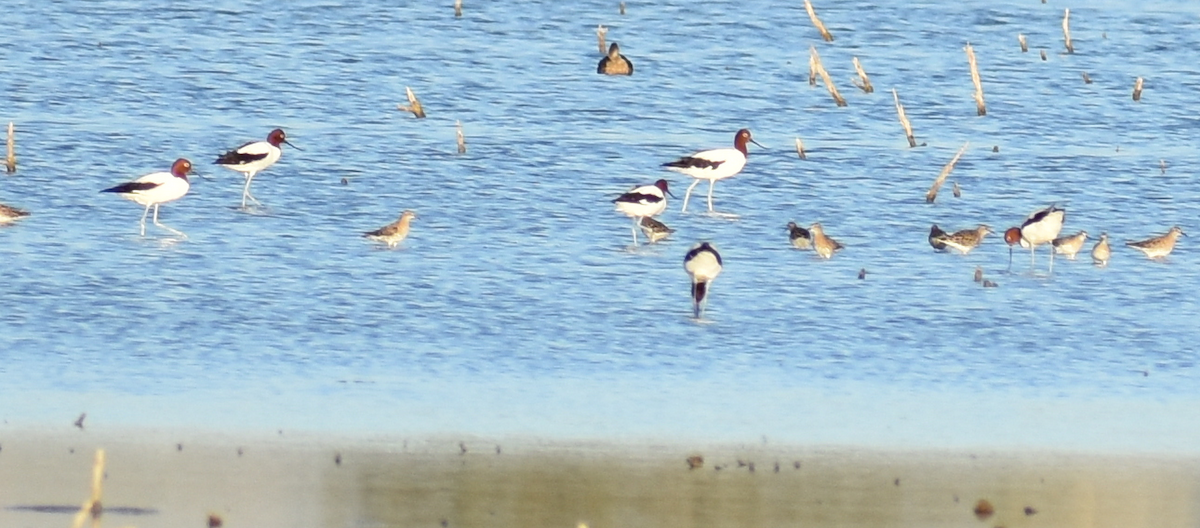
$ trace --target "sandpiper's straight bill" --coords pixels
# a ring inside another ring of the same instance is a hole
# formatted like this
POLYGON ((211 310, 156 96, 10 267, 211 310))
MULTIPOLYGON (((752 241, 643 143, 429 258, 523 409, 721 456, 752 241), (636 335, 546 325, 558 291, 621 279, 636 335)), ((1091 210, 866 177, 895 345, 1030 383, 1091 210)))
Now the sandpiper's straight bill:
POLYGON ((381 228, 376 230, 364 233, 363 236, 370 239, 381 242, 386 243, 389 248, 394 248, 409 235, 411 221, 417 217, 416 213, 410 210, 405 210, 396 221, 381 228))
POLYGON ((1157 259, 1165 257, 1173 251, 1179 236, 1187 236, 1179 226, 1173 226, 1166 234, 1139 241, 1128 242, 1125 244, 1141 251, 1147 256, 1152 259, 1157 259))
POLYGON ((946 248, 946 244, 940 239, 948 234, 936 224, 933 224, 928 237, 929 244, 937 251, 944 251, 946 248))
POLYGON ((620 49, 617 43, 613 41, 608 50, 607 56, 601 59, 598 64, 597 73, 608 75, 632 75, 633 69, 632 63, 625 56, 620 53, 620 49))
POLYGON ((809 230, 812 238, 812 244, 814 249, 819 256, 824 259, 830 259, 836 251, 842 250, 844 246, 832 238, 828 237, 823 230, 823 226, 819 223, 815 223, 810 226, 809 230))
POLYGON ((806 250, 811 248, 812 242, 811 233, 806 229, 797 225, 795 222, 789 222, 787 226, 789 233, 789 240, 794 248, 806 250))
POLYGON ((673 171, 688 175, 696 179, 689 187, 686 193, 682 211, 686 212, 688 202, 693 189, 702 179, 710 182, 708 196, 708 212, 713 212, 712 194, 715 181, 731 177, 739 173, 745 166, 748 154, 747 143, 752 142, 760 147, 763 147, 752 139, 750 131, 746 129, 740 129, 735 135, 734 148, 725 148, 702 151, 662 165, 673 171))
POLYGON ((710 283, 721 273, 723 266, 721 257, 717 250, 708 242, 701 242, 691 248, 685 256, 684 261, 684 267, 691 279, 691 292, 693 303, 693 311, 694 317, 699 318, 702 314, 706 306, 710 283))
POLYGON ((640 218, 639 226, 646 237, 652 244, 664 239, 675 231, 663 223, 648 216, 640 218))
POLYGON ((1108 241, 1108 237, 1106 231, 1100 235, 1100 239, 1093 247, 1091 253, 1092 258, 1095 265, 1103 267, 1106 266, 1111 256, 1111 249, 1108 241))
POLYGON ((1074 235, 1058 237, 1054 239, 1051 243, 1054 253, 1065 255, 1068 260, 1075 260, 1076 255, 1082 248, 1086 242, 1088 235, 1086 231, 1081 230, 1074 235))
POLYGON ((299 150, 296 146, 287 141, 285 132, 281 129, 274 129, 268 135, 266 141, 249 142, 218 157, 215 163, 229 169, 242 173, 245 178, 242 200, 242 208, 246 208, 247 198, 255 203, 261 205, 259 201, 252 196, 249 191, 252 180, 257 173, 276 163, 282 155, 281 145, 285 143, 299 150))
MULTIPOLYGON (((981 224, 975 228, 957 231, 949 234, 944 233, 935 239, 945 246, 956 250, 965 255, 982 243, 986 235, 993 232, 987 225, 981 224)), ((931 231, 931 245, 934 241, 931 231)))
MULTIPOLYGON (((1057 237, 1061 231, 1065 217, 1065 210, 1057 208, 1053 204, 1048 207, 1031 213, 1019 228, 1010 228, 1006 233, 1005 240, 1010 244, 1010 266, 1011 264, 1011 246, 1015 243, 1019 243, 1022 247, 1031 249, 1031 268, 1035 262, 1035 252, 1037 246, 1050 243, 1057 237)), ((1050 269, 1052 272, 1054 253, 1052 248, 1050 256, 1050 269)))
POLYGON ((656 216, 662 213, 666 208, 668 195, 673 197, 668 188, 668 182, 662 178, 651 184, 636 187, 612 200, 617 210, 631 217, 634 224, 632 230, 635 246, 638 242, 637 232, 639 228, 641 219, 656 216))
POLYGON ((30 216, 29 212, 16 208, 1 204, 0 205, 0 225, 10 224, 24 217, 30 216))
POLYGON ((140 235, 145 236, 145 221, 147 214, 153 205, 154 211, 153 221, 155 225, 172 232, 182 237, 187 237, 184 233, 162 224, 158 221, 159 206, 164 203, 174 201, 186 195, 191 186, 186 175, 192 170, 192 164, 188 159, 180 158, 173 163, 170 172, 158 172, 145 175, 131 181, 100 191, 105 192, 117 193, 126 198, 146 207, 140 220, 140 235))

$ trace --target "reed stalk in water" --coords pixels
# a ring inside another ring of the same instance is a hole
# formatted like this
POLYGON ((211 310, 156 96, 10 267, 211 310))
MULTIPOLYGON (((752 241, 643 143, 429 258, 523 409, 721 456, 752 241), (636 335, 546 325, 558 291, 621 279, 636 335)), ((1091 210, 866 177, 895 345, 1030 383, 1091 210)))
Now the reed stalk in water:
POLYGON ((405 111, 413 113, 416 118, 424 118, 426 117, 421 104, 410 87, 406 87, 406 93, 409 104, 408 106, 400 105, 397 106, 399 110, 405 111))
POLYGON ((1062 24, 1065 45, 1068 54, 1073 54, 1074 50, 1069 27, 1069 19, 1070 11, 1068 7, 1064 12, 1064 16, 1062 24))
POLYGON ((859 83, 851 81, 865 93, 873 93, 874 89, 865 71, 857 58, 853 56, 852 61, 858 76, 859 83))
POLYGON ((803 145, 802 141, 798 136, 795 140, 796 150, 798 155, 801 160, 806 160, 806 154, 803 145))
POLYGON ((460 121, 456 121, 456 132, 457 150, 460 155, 466 153, 465 137, 463 132, 463 128, 460 121))
POLYGON ((1143 86, 1144 81, 1142 77, 1138 77, 1135 82, 1135 86, 1133 92, 1132 97, 1135 102, 1140 100, 1142 92, 1143 86))
POLYGON ((15 142, 14 127, 14 123, 10 122, 7 129, 6 156, 5 164, 7 173, 15 173, 16 169, 15 142))
POLYGON ((896 89, 893 89, 893 94, 896 108, 900 122, 905 132, 910 148, 914 148, 917 146, 911 124, 906 115, 903 105, 900 103, 896 89))
POLYGON ((927 203, 933 203, 936 199, 938 191, 962 155, 969 146, 969 142, 966 142, 960 149, 948 164, 944 167, 926 195, 925 199, 927 203))
POLYGON ((847 106, 845 99, 841 96, 828 73, 824 68, 815 46, 811 46, 810 49, 812 62, 834 100, 839 107, 847 106))
POLYGON ((813 24, 819 31, 824 41, 831 42, 835 39, 818 17, 810 1, 811 0, 805 0, 805 7, 810 18, 813 24))
POLYGON ((606 55, 607 53, 606 38, 607 28, 601 25, 597 26, 596 33, 598 41, 598 47, 600 55, 606 55))
POLYGON ((968 43, 965 48, 969 63, 972 80, 975 88, 974 97, 977 104, 977 115, 981 116, 985 116, 987 112, 980 77, 978 70, 975 54, 972 46, 968 43))

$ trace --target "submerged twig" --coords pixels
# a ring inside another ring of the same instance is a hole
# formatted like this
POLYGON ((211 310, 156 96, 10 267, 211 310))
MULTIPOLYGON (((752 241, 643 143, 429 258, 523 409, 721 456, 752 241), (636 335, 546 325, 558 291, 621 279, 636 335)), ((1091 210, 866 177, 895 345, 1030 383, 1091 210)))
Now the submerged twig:
POLYGON ((915 148, 917 145, 911 125, 906 115, 903 105, 899 102, 897 90, 893 88, 893 94, 896 108, 900 122, 905 132, 910 148, 915 148))
POLYGON ((962 155, 969 146, 969 142, 966 142, 960 149, 948 164, 944 167, 939 175, 926 195, 925 199, 927 203, 933 203, 936 199, 938 191, 962 155))
POLYGON ((986 115, 986 109, 980 77, 977 66, 975 54, 972 46, 968 43, 965 48, 969 63, 972 80, 975 88, 974 97, 977 104, 977 115, 982 116, 986 115))
POLYGON ((455 0, 454 5, 454 9, 455 17, 462 17, 462 0, 455 0))
POLYGON ((1142 77, 1137 77, 1135 82, 1135 86, 1133 92, 1132 97, 1135 102, 1140 100, 1143 87, 1144 81, 1142 77))
POLYGON ((5 164, 7 173, 15 173, 16 169, 15 142, 14 123, 10 121, 7 131, 7 140, 6 159, 5 164))
POLYGON ((466 153, 466 149, 465 138, 462 126, 460 121, 456 121, 456 131, 457 149, 459 154, 466 153))
POLYGON ((795 140, 796 150, 798 155, 801 160, 806 160, 806 154, 803 145, 802 141, 798 136, 795 140))
POLYGON ((597 26, 596 33, 598 41, 598 48, 601 55, 607 55, 606 34, 608 29, 601 25, 597 26))
POLYGON ((857 57, 853 57, 852 62, 854 66, 860 82, 855 82, 852 77, 852 82, 865 93, 873 93, 874 89, 865 71, 861 65, 857 57))
POLYGON ((1019 33, 1018 38, 1021 50, 1023 53, 1028 51, 1027 41, 1025 35, 1019 33))
POLYGON ((421 104, 410 87, 406 87, 406 93, 409 104, 408 106, 398 105, 399 110, 405 111, 413 113, 416 118, 424 118, 426 117, 421 104))
POLYGON ((824 41, 831 42, 835 39, 818 17, 810 1, 811 0, 804 0, 805 7, 810 18, 815 27, 818 29, 824 41))
POLYGON ((1068 8, 1064 10, 1064 16, 1062 26, 1065 46, 1068 54, 1073 54, 1074 52, 1069 26, 1069 20, 1070 10, 1068 8))
POLYGON ((845 99, 841 96, 828 73, 824 68, 815 46, 811 46, 810 49, 812 60, 817 72, 821 77, 831 95, 839 107, 847 106, 845 99))

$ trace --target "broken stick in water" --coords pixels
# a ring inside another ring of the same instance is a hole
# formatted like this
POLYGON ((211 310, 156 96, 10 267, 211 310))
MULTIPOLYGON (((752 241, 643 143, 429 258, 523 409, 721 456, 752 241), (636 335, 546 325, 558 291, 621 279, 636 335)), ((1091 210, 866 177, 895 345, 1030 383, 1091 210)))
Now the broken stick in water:
POLYGON ((865 71, 856 56, 851 59, 858 75, 858 80, 861 82, 856 82, 852 77, 852 84, 854 84, 858 87, 865 93, 873 93, 874 89, 865 71))
POLYGON ((1040 50, 1040 54, 1041 60, 1046 61, 1047 59, 1047 55, 1046 50, 1042 49, 1044 50, 1040 50))
POLYGON ((848 106, 845 100, 840 94, 834 85, 830 76, 824 68, 815 46, 810 47, 811 58, 817 72, 821 77, 831 95, 839 107, 848 106))
POLYGON ((1132 95, 1133 101, 1140 101, 1144 81, 1142 77, 1138 77, 1136 80, 1134 90, 1132 95))
POLYGON ((810 52, 808 81, 811 86, 816 86, 817 78, 817 66, 815 57, 810 52))
POLYGON ((900 122, 905 132, 910 148, 914 148, 917 146, 911 125, 906 115, 904 108, 898 99, 898 95, 896 89, 893 89, 893 94, 896 108, 900 122))
POLYGON ((835 39, 818 17, 810 1, 811 0, 805 0, 805 7, 812 22, 819 31, 824 41, 831 42, 835 39))
POLYGON ((1092 84, 1092 80, 1086 71, 1084 71, 1083 73, 1082 71, 1082 76, 1085 83, 1086 84, 1092 84))
POLYGON ((597 26, 596 33, 598 41, 598 45, 599 51, 601 55, 607 55, 606 38, 607 28, 601 25, 597 26))
POLYGON ((980 77, 977 66, 975 54, 972 46, 968 43, 965 48, 970 68, 972 80, 975 88, 974 97, 977 104, 977 115, 982 116, 986 116, 986 109, 980 77))
POLYGON ((89 516, 92 520, 92 527, 99 526, 99 522, 103 509, 101 502, 103 481, 105 474, 105 450, 97 449, 95 456, 93 467, 91 493, 89 500, 85 501, 74 517, 73 528, 82 528, 89 516))
POLYGON ((406 93, 409 104, 408 106, 401 105, 397 105, 398 109, 403 111, 412 112, 416 118, 424 118, 426 117, 421 104, 410 87, 406 87, 406 93))
POLYGON ((796 150, 798 155, 801 160, 806 160, 806 154, 801 140, 798 136, 795 140, 796 150))
POLYGON ((1028 48, 1026 38, 1023 34, 1019 34, 1018 39, 1021 49, 1023 53, 1028 51, 1028 48))
POLYGON ((621 15, 625 15, 626 11, 625 6, 626 8, 625 2, 620 2, 619 5, 619 14, 621 15))
POLYGON ((1074 52, 1069 26, 1069 19, 1070 11, 1068 7, 1064 12, 1064 16, 1062 24, 1065 45, 1068 54, 1073 54, 1074 52))
POLYGON ((454 5, 454 9, 455 17, 462 17, 462 0, 455 0, 454 5))
POLYGON ((459 154, 466 153, 465 137, 464 135, 462 126, 460 121, 456 121, 456 131, 457 149, 459 154))
POLYGON ((10 122, 8 126, 7 132, 6 169, 6 173, 15 173, 16 169, 15 143, 14 128, 14 123, 10 122))
POLYGON ((926 195, 925 199, 927 203, 933 203, 937 196, 938 191, 962 155, 969 146, 969 142, 966 142, 960 149, 948 164, 944 167, 939 175, 926 195))

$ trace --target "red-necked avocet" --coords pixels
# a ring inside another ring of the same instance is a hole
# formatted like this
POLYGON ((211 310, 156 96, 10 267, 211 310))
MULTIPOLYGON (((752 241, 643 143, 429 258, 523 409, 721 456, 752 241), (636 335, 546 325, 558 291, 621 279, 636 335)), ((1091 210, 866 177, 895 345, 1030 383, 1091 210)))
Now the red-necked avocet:
POLYGON ((656 216, 662 213, 666 208, 668 195, 673 197, 668 188, 668 181, 661 179, 652 184, 640 186, 634 188, 613 200, 617 210, 631 217, 634 223, 633 228, 634 245, 638 244, 637 232, 642 218, 656 216))
POLYGON ((100 191, 117 193, 126 198, 146 207, 140 221, 141 235, 145 237, 145 218, 153 205, 154 211, 153 221, 155 225, 186 238, 186 234, 160 223, 158 219, 159 206, 164 203, 174 201, 186 195, 190 187, 187 175, 192 169, 192 164, 188 159, 180 158, 173 163, 170 172, 157 172, 145 175, 131 181, 100 191))
POLYGON ((722 259, 715 247, 706 241, 696 245, 684 256, 684 267, 691 278, 691 290, 693 302, 693 312, 695 318, 700 318, 707 303, 709 284, 722 272, 722 259))
POLYGON ((249 190, 253 177, 259 172, 269 167, 278 161, 282 154, 281 145, 285 143, 299 150, 296 146, 287 141, 285 132, 281 129, 275 129, 270 132, 265 141, 249 142, 218 157, 215 163, 229 169, 243 173, 245 180, 242 199, 242 209, 246 207, 247 198, 260 205, 262 204, 250 194, 249 190))
MULTIPOLYGON (((1053 204, 1048 207, 1031 213, 1019 228, 1011 228, 1005 232, 1005 239, 1010 247, 1010 266, 1011 264, 1011 246, 1016 243, 1031 250, 1031 267, 1035 262, 1035 252, 1037 246, 1050 243, 1058 236, 1062 229, 1066 210, 1057 208, 1053 204)), ((1051 247, 1050 258, 1050 270, 1053 270, 1054 251, 1051 247)))
POLYGON ((16 208, 1 204, 0 205, 0 225, 10 224, 24 217, 30 216, 29 212, 16 208))
POLYGON ((696 153, 662 165, 673 171, 688 175, 696 179, 688 188, 683 205, 682 212, 686 212, 687 206, 692 190, 702 180, 708 180, 710 184, 708 195, 708 212, 713 212, 712 194, 715 181, 731 177, 741 172, 746 163, 748 154, 747 143, 752 142, 761 147, 763 146, 754 141, 749 130, 741 129, 736 133, 733 148, 727 148, 708 150, 696 153))
POLYGON ((364 233, 363 237, 386 243, 389 248, 394 248, 409 235, 411 221, 417 217, 416 213, 410 210, 404 210, 398 220, 379 229, 364 233))

